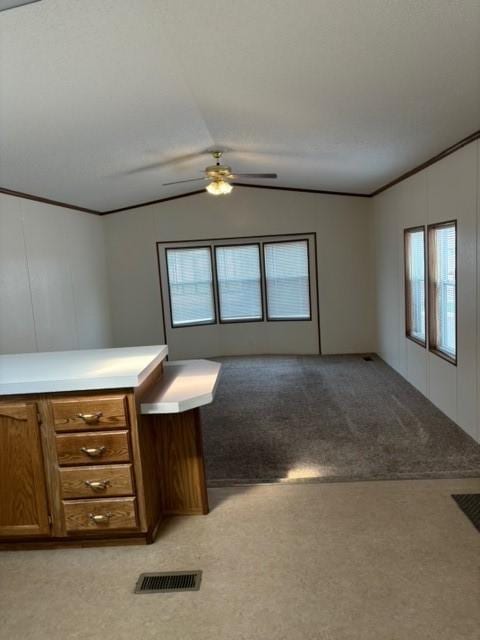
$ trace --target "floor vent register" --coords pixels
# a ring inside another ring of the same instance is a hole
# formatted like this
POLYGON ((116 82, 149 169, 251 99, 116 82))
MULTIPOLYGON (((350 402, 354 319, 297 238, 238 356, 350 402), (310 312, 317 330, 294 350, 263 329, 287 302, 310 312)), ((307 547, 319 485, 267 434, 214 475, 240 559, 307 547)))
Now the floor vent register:
POLYGON ((135 593, 139 594, 148 593, 166 593, 182 591, 198 591, 200 587, 202 575, 202 571, 186 571, 182 572, 154 573, 142 573, 139 577, 135 589, 135 593))

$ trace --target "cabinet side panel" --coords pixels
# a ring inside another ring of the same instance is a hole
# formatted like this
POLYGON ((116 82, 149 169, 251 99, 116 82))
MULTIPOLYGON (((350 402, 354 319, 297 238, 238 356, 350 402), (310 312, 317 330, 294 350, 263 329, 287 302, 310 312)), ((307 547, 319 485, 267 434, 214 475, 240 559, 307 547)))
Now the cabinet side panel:
POLYGON ((157 438, 158 454, 162 476, 162 486, 164 498, 164 512, 171 514, 207 514, 209 510, 207 494, 199 409, 180 413, 151 416, 157 430, 157 438))

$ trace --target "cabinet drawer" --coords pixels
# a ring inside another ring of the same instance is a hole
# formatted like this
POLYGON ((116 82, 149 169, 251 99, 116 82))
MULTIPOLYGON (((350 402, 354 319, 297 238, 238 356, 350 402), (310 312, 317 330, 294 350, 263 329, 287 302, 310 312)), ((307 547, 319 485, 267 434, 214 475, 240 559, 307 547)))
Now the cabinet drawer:
POLYGON ((99 499, 92 499, 63 502, 65 517, 66 532, 70 533, 73 532, 117 530, 129 530, 138 528, 136 513, 136 502, 134 497, 127 498, 99 499))
POLYGON ((97 430, 116 428, 124 428, 128 425, 127 414, 126 396, 122 396, 101 397, 101 396, 66 398, 51 401, 53 412, 55 431, 60 432, 66 431, 97 430))
POLYGON ((56 435, 56 444, 58 460, 59 465, 66 466, 92 464, 103 464, 110 462, 128 462, 130 458, 128 431, 101 431, 90 433, 82 433, 64 434, 56 435))
POLYGON ((88 497, 93 498, 112 496, 128 496, 133 494, 132 464, 126 465, 111 465, 107 466, 101 465, 84 467, 64 468, 60 469, 60 474, 62 497, 67 499, 88 497))

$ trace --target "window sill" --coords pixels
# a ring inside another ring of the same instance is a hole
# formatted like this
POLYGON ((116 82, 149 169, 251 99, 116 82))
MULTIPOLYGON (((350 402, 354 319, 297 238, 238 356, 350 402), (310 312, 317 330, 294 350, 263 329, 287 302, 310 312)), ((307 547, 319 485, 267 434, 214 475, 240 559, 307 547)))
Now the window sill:
POLYGON ((429 352, 439 357, 449 363, 455 366, 457 366, 457 361, 456 357, 453 357, 450 355, 437 349, 430 347, 429 352))
POLYGON ((256 318, 252 318, 230 319, 220 319, 219 322, 221 324, 232 324, 251 323, 255 323, 264 322, 264 318, 263 317, 260 317, 256 318))
POLYGON ((171 329, 175 329, 188 328, 194 327, 209 326, 217 324, 217 320, 211 320, 213 321, 201 322, 184 323, 180 324, 171 324, 171 329))
POLYGON ((426 341, 423 341, 411 335, 406 334, 406 338, 410 340, 419 346, 423 348, 426 348, 426 341))
POLYGON ((312 320, 312 319, 311 315, 310 317, 298 318, 290 317, 292 318, 279 318, 281 317, 275 318, 267 317, 267 321, 270 322, 308 322, 312 320))

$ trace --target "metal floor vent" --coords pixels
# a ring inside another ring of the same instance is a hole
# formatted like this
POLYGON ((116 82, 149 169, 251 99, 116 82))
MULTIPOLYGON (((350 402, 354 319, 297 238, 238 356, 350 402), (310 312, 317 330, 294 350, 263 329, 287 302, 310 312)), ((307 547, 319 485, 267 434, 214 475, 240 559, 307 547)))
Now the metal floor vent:
POLYGON ((480 494, 457 494, 452 496, 452 497, 460 508, 476 528, 480 532, 480 494))
POLYGON ((196 591, 200 589, 202 575, 202 571, 184 571, 182 572, 150 573, 144 573, 140 575, 137 581, 135 589, 135 593, 160 593, 184 591, 196 591))

